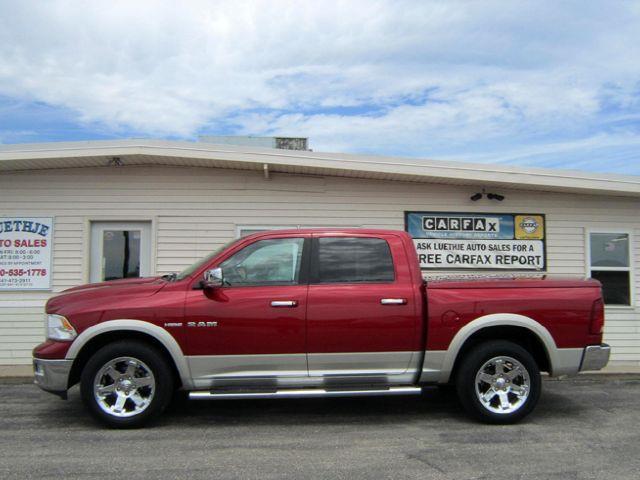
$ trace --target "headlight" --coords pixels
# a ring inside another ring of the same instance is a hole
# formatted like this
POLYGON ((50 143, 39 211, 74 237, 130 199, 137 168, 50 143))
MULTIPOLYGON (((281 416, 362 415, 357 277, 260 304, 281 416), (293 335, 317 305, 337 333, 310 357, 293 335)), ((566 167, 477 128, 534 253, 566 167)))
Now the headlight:
POLYGON ((47 338, 53 340, 59 340, 66 341, 73 340, 77 335, 76 331, 65 317, 53 314, 46 315, 47 321, 47 338))

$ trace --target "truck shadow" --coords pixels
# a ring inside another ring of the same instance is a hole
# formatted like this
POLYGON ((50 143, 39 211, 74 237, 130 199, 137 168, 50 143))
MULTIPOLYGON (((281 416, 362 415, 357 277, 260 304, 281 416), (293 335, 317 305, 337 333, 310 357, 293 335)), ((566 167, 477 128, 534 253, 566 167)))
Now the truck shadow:
MULTIPOLYGON (((423 395, 415 396, 261 400, 176 400, 153 426, 161 429, 179 427, 183 429, 222 426, 288 426, 304 424, 333 426, 387 424, 421 422, 421 425, 445 422, 460 424, 476 424, 462 409, 453 391, 432 387, 424 389, 423 395)), ((46 403, 42 402, 34 420, 43 428, 76 428, 97 427, 82 404, 78 392, 75 388, 70 391, 69 401, 51 401, 48 395, 46 403)), ((553 422, 557 418, 581 417, 585 408, 571 400, 570 396, 547 391, 543 393, 535 413, 524 422, 535 421, 553 422)))
MULTIPOLYGON (((295 425, 299 424, 334 425, 361 425, 424 422, 449 422, 463 424, 476 424, 463 410, 453 390, 434 387, 424 389, 423 395, 417 396, 340 398, 313 399, 246 400, 210 401, 184 401, 173 404, 157 425, 167 425, 178 423, 182 426, 202 427, 203 424, 220 425, 295 425)), ((538 414, 544 412, 542 416, 549 422, 560 416, 564 418, 581 415, 583 409, 568 397, 550 392, 544 392, 541 398, 535 414, 530 418, 538 418, 538 414)))
POLYGON ((431 416, 464 419, 464 415, 454 394, 443 392, 436 388, 429 388, 421 395, 386 397, 372 397, 258 400, 181 401, 171 406, 164 419, 160 423, 164 424, 178 421, 182 425, 200 425, 204 422, 215 424, 230 425, 246 424, 255 425, 293 425, 301 423, 312 424, 338 425, 404 422, 431 416))

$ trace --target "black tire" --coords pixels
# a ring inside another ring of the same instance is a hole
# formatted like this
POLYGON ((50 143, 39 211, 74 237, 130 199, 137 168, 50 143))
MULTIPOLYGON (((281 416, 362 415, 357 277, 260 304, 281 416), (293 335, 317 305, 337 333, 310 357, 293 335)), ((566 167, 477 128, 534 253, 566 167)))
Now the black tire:
POLYGON ((475 418, 485 423, 500 424, 511 424, 519 421, 533 411, 539 399, 541 391, 541 381, 539 367, 530 353, 518 344, 502 340, 483 342, 476 346, 465 355, 456 375, 456 388, 459 399, 466 411, 475 418), (492 384, 481 379, 476 385, 476 379, 482 369, 483 373, 494 379, 492 384), (521 393, 525 384, 528 384, 526 396, 521 393), (482 393, 485 400, 479 399, 482 393), (515 363, 505 359, 514 359, 515 363), (500 368, 497 364, 505 365, 500 368), (504 374, 505 368, 509 370, 504 374), (504 405, 502 403, 506 397, 504 405))
POLYGON ((80 387, 82 400, 94 417, 108 426, 118 428, 132 428, 139 427, 160 415, 170 402, 174 389, 174 380, 172 370, 162 354, 157 348, 143 342, 130 340, 123 340, 108 344, 97 351, 86 364, 81 374, 80 387), (128 358, 134 360, 129 362, 122 360, 115 364, 116 369, 111 369, 116 375, 127 375, 117 369, 126 371, 128 365, 135 369, 133 384, 124 377, 120 377, 123 383, 119 383, 115 380, 105 388, 112 388, 113 393, 107 394, 103 402, 99 402, 94 393, 94 383, 98 381, 109 383, 112 378, 109 372, 97 380, 96 376, 109 364, 120 358, 128 358), (125 404, 117 411, 109 413, 103 409, 109 407, 104 405, 113 400, 114 406, 118 396, 124 395, 124 387, 127 394, 135 395, 135 403, 133 398, 124 400, 125 404), (154 386, 136 387, 135 382, 145 380, 154 386), (150 375, 144 375, 149 369, 150 375), (140 408, 139 414, 134 412, 140 408), (144 407, 139 407, 138 402, 144 407), (115 391, 117 385, 118 392, 115 391))

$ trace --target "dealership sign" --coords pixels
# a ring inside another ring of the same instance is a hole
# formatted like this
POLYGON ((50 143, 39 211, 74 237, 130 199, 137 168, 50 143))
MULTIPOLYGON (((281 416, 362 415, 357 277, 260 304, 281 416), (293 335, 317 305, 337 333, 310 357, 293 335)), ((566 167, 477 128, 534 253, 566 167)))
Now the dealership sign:
POLYGON ((46 290, 51 288, 51 253, 53 233, 53 219, 25 217, 7 218, 0 217, 0 290, 46 290))
POLYGON ((491 214, 436 212, 405 212, 405 228, 413 237, 419 260, 422 269, 525 270, 540 271, 546 269, 545 230, 545 217, 541 214, 491 214))

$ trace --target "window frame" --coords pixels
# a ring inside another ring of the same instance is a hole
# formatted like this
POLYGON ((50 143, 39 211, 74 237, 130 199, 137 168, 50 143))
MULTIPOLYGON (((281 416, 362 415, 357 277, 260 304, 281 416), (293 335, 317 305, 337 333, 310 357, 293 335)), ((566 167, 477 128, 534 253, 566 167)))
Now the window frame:
POLYGON ((143 225, 134 225, 134 230, 141 226, 141 233, 149 235, 146 242, 141 242, 140 251, 141 273, 140 277, 128 277, 131 278, 143 278, 157 275, 157 217, 137 216, 134 215, 125 217, 109 216, 84 216, 83 245, 83 257, 84 261, 83 270, 83 276, 87 283, 92 283, 101 282, 105 280, 93 280, 94 265, 93 260, 94 252, 102 254, 102 250, 103 246, 100 241, 99 251, 95 252, 94 247, 94 227, 102 233, 105 229, 106 224, 115 229, 123 228, 128 228, 135 224, 145 224, 143 225), (142 274, 143 256, 144 252, 144 263, 148 262, 147 269, 147 273, 142 274))
POLYGON ((596 271, 629 272, 629 304, 605 304, 605 308, 609 309, 628 310, 635 308, 635 273, 634 244, 632 231, 628 229, 606 228, 587 228, 585 232, 585 268, 587 277, 591 279, 591 272, 596 271), (627 235, 628 241, 628 255, 629 263, 627 267, 623 267, 599 266, 593 267, 591 263, 591 234, 623 234, 627 235))
MULTIPOLYGON (((139 222, 146 222, 150 224, 150 260, 149 276, 158 276, 160 271, 157 264, 158 228, 158 215, 137 215, 135 214, 123 216, 117 215, 97 215, 82 215, 82 277, 85 283, 91 283, 91 277, 92 231, 92 224, 95 222, 116 222, 120 223, 139 222)), ((58 217, 54 216, 54 222, 58 217)))
POLYGON ((325 235, 311 238, 310 258, 309 261, 308 279, 309 285, 335 286, 340 285, 376 285, 393 284, 398 281, 398 276, 397 267, 391 246, 387 238, 377 236, 365 235, 340 235, 338 236, 325 235), (386 243, 390 256, 393 269, 393 280, 367 281, 321 282, 319 279, 319 241, 324 238, 339 239, 371 239, 380 240, 386 243))

